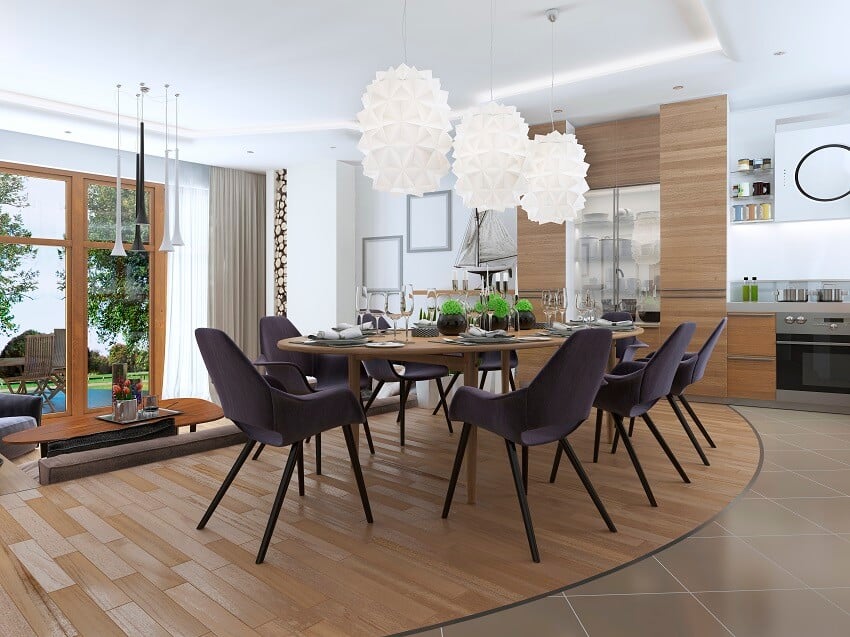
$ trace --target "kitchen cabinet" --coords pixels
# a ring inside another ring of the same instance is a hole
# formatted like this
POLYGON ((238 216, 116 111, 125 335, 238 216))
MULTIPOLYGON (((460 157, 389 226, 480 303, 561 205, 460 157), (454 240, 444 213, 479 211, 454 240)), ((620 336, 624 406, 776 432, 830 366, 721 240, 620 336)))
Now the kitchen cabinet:
POLYGON ((727 392, 729 397, 769 400, 776 400, 776 348, 775 315, 771 313, 737 313, 729 315, 727 346, 727 379, 728 387, 727 392))
POLYGON ((659 182, 659 116, 650 116, 600 123, 576 128, 576 137, 586 150, 586 160, 590 166, 587 177, 588 183, 591 189, 611 188, 621 186, 655 183, 659 182))

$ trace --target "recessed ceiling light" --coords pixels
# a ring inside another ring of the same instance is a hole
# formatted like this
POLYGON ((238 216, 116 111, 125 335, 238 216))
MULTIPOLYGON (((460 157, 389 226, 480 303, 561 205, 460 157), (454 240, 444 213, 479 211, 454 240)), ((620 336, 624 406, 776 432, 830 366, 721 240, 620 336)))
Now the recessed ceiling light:
POLYGON ((72 131, 68 130, 65 130, 64 133, 67 134, 72 134, 72 131))
POLYGON ((564 112, 564 109, 560 108, 557 108, 553 110, 554 113, 559 114, 564 112))
POLYGON ((684 89, 684 86, 682 85, 676 85, 672 87, 674 91, 675 90, 680 90, 684 89))
POLYGON ((773 55, 776 56, 782 56, 786 54, 786 51, 782 50, 780 50, 773 52, 773 55))
POLYGON ((333 146, 328 147, 331 149, 335 149, 338 147, 331 145, 333 146))
POLYGON ((254 151, 252 150, 246 150, 247 154, 254 154, 254 151))

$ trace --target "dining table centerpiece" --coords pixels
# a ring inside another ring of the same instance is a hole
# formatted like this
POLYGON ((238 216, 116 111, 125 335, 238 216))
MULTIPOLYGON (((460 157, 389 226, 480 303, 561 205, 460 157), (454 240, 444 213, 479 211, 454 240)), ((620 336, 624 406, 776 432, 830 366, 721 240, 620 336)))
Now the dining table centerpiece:
POLYGON ((464 332, 467 328, 467 324, 464 307, 459 301, 453 300, 447 300, 442 305, 439 316, 437 320, 437 328, 440 334, 447 336, 455 336, 464 332))
POLYGON ((533 329, 537 323, 536 318, 533 312, 533 307, 531 303, 528 299, 521 299, 516 302, 515 309, 518 316, 518 324, 520 330, 524 330, 533 329))
POLYGON ((136 419, 138 411, 138 403, 135 394, 135 387, 133 387, 130 380, 117 379, 112 388, 113 410, 113 418, 119 422, 128 422, 136 419))
POLYGON ((483 329, 490 330, 507 329, 509 321, 508 316, 510 308, 506 300, 497 294, 491 294, 487 300, 486 306, 480 302, 476 305, 476 309, 481 312, 480 324, 483 329))

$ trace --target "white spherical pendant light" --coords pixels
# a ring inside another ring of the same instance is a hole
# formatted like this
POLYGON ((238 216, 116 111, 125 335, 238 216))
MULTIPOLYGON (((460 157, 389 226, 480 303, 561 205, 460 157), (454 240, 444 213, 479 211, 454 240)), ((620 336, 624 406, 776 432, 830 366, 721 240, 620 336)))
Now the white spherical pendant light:
POLYGON ((375 190, 419 196, 438 189, 442 178, 448 173, 449 163, 446 156, 453 143, 449 134, 451 127, 447 92, 441 90, 439 79, 433 78, 431 70, 422 70, 402 64, 383 72, 379 72, 362 97, 364 109, 357 115, 362 135, 357 147, 364 153, 363 168, 364 174, 372 179, 375 190))
POLYGON ((528 192, 522 196, 520 203, 530 220, 540 223, 562 223, 567 220, 573 220, 584 207, 585 201, 584 195, 588 189, 586 179, 588 164, 584 161, 585 153, 583 146, 577 142, 575 135, 554 131, 548 134, 536 136, 530 146, 529 154, 524 167, 524 173, 528 183, 528 192))
POLYGON ((474 209, 500 211, 516 206, 527 185, 522 169, 529 150, 528 126, 515 107, 490 102, 466 113, 457 127, 454 143, 454 158, 453 171, 457 177, 456 190, 467 206, 474 209))

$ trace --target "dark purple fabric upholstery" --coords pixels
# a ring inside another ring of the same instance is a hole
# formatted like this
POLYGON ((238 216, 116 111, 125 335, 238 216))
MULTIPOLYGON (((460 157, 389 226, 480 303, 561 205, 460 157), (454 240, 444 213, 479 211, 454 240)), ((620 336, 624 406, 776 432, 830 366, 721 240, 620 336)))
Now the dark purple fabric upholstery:
POLYGON ((645 362, 627 362, 619 364, 611 373, 605 375, 606 384, 600 388, 593 405, 598 408, 625 417, 635 417, 646 413, 659 400, 669 393, 679 364, 692 337, 696 327, 695 323, 684 323, 679 325, 654 355, 645 362))
MULTIPOLYGON (((501 371, 501 352, 483 352, 479 358, 479 363, 478 367, 479 371, 501 371)), ((516 351, 510 351, 510 368, 515 369, 518 364, 518 357, 516 351)))
POLYGON ((672 387, 671 393, 675 395, 679 395, 683 393, 688 386, 702 379, 707 365, 719 339, 727 323, 727 319, 725 316, 718 324, 712 333, 697 353, 688 359, 683 360, 678 371, 672 387))
POLYGON ((611 331, 603 329, 591 329, 575 333, 563 344, 526 388, 506 394, 495 394, 469 387, 458 389, 452 402, 450 412, 451 419, 471 423, 493 432, 514 443, 530 446, 544 444, 564 438, 587 418, 602 380, 611 347, 611 331))
MULTIPOLYGON (((617 360, 623 360, 626 353, 630 349, 634 351, 649 346, 641 341, 636 336, 624 339, 618 339, 615 343, 615 352, 617 360)), ((633 320, 633 316, 628 312, 615 311, 602 314, 601 318, 612 322, 621 321, 629 321, 633 320)))
MULTIPOLYGON (((444 366, 409 362, 403 364, 405 368, 404 374, 397 374, 390 360, 376 359, 364 361, 364 365, 369 376, 376 381, 389 382, 398 382, 402 380, 418 381, 431 380, 448 375, 448 368, 444 366)), ((383 317, 379 316, 377 318, 370 313, 366 313, 363 317, 363 323, 376 323, 380 329, 387 329, 391 327, 383 317)))
POLYGON ((272 446, 285 446, 339 426, 364 422, 365 416, 359 401, 348 389, 342 388, 301 395, 289 394, 274 388, 265 380, 229 337, 222 331, 210 328, 198 328, 195 332, 198 345, 210 376, 220 400, 225 417, 231 420, 252 439, 272 446))

